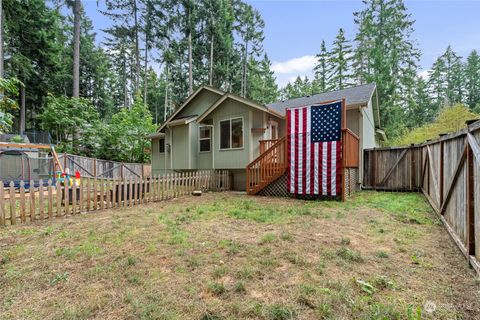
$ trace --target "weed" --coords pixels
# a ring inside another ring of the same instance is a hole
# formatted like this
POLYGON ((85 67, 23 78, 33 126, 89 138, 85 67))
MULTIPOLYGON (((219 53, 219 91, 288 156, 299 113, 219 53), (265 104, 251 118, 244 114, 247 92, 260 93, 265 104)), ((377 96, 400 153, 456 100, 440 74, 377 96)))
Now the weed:
POLYGON ((282 231, 280 234, 280 239, 284 241, 292 242, 293 240, 293 236, 289 233, 285 231, 282 231))
POLYGON ((332 308, 331 304, 326 302, 322 302, 318 304, 316 308, 316 313, 320 319, 328 319, 333 315, 332 308))
POLYGON ((207 313, 203 315, 200 319, 201 320, 221 320, 224 319, 220 316, 213 314, 209 312, 207 312, 207 313))
POLYGON ((369 295, 373 295, 375 292, 375 288, 369 283, 365 281, 360 279, 356 279, 355 281, 362 291, 368 294, 369 295))
POLYGON ((69 277, 69 273, 67 272, 63 272, 65 273, 56 273, 52 279, 50 279, 50 283, 52 286, 58 284, 56 283, 67 281, 69 277))
POLYGON ((261 258, 259 261, 260 264, 265 267, 276 267, 278 264, 279 263, 275 260, 269 257, 263 257, 265 258, 261 258))
POLYGON ((130 275, 128 275, 127 279, 129 283, 136 285, 140 284, 141 280, 139 276, 134 274, 130 275))
POLYGON ((374 254, 379 258, 385 259, 389 258, 389 256, 388 252, 381 250, 379 251, 378 251, 374 254))
POLYGON ((53 234, 54 229, 52 229, 54 228, 50 226, 46 228, 44 232, 45 237, 46 236, 50 236, 49 235, 53 234))
POLYGON ((201 261, 199 257, 194 255, 191 255, 187 257, 186 263, 187 267, 191 270, 193 270, 197 268, 201 265, 201 261))
POLYGON ((291 263, 295 265, 302 266, 306 266, 307 264, 306 260, 301 256, 292 252, 285 252, 284 254, 284 258, 291 263))
POLYGON ((246 292, 245 283, 243 281, 239 281, 235 283, 234 287, 234 291, 237 293, 244 293, 246 292))
POLYGON ((341 244, 341 245, 345 246, 350 245, 351 241, 349 238, 342 238, 340 242, 341 244))
POLYGON ((272 320, 284 320, 293 319, 295 315, 295 311, 291 307, 284 305, 279 304, 275 304, 268 307, 268 318, 272 320))
POLYGON ((276 235, 273 233, 267 233, 262 237, 261 242, 262 243, 264 244, 272 242, 275 240, 276 240, 276 235))
POLYGON ((316 271, 319 275, 323 275, 325 273, 326 265, 324 261, 319 261, 316 266, 316 271))
POLYGON ((228 268, 225 266, 219 266, 214 268, 213 273, 214 278, 220 278, 224 276, 228 273, 228 268))
POLYGON ((376 277, 373 281, 374 286, 381 289, 394 289, 395 286, 393 281, 387 277, 383 276, 379 276, 381 277, 376 277))
POLYGON ((127 266, 131 266, 135 265, 138 261, 137 258, 133 257, 134 256, 129 256, 127 259, 127 266))
POLYGON ((363 262, 364 260, 360 252, 344 247, 343 247, 336 251, 337 256, 343 259, 344 260, 354 262, 363 262))
POLYGON ((252 279, 254 276, 256 272, 256 270, 248 267, 244 267, 236 272, 236 274, 237 278, 244 279, 252 279))
POLYGON ((226 289, 223 283, 216 282, 212 282, 208 284, 208 291, 215 295, 221 295, 225 293, 226 291, 226 289))
POLYGON ((220 248, 226 248, 229 255, 234 255, 240 252, 241 246, 240 244, 232 240, 220 240, 219 245, 220 248))

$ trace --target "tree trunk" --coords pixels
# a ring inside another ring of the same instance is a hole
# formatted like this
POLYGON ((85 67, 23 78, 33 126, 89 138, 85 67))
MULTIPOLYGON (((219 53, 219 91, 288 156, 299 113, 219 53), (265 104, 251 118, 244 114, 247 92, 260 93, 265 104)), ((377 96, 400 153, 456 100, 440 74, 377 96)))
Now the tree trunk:
POLYGON ((137 0, 134 0, 133 2, 134 8, 133 6, 134 11, 135 35, 135 57, 136 61, 135 80, 135 91, 137 91, 139 86, 140 72, 140 62, 139 41, 139 30, 137 8, 137 0))
POLYGON ((0 78, 3 78, 4 76, 4 64, 3 45, 3 5, 2 0, 0 0, 0 78))
POLYGON ((73 55, 73 74, 72 97, 77 98, 79 97, 80 68, 80 29, 81 9, 82 5, 81 4, 81 0, 75 0, 73 9, 74 19, 74 32, 73 55))
POLYGON ((214 35, 213 32, 211 37, 210 52, 210 64, 209 81, 209 85, 212 86, 213 84, 213 58, 214 40, 214 35))
POLYGON ((124 94, 124 107, 129 107, 128 98, 127 80, 127 74, 126 57, 122 57, 124 58, 123 65, 123 69, 124 73, 123 76, 124 94))
POLYGON ((23 84, 20 84, 19 92, 20 98, 20 115, 19 130, 19 134, 22 135, 24 134, 25 130, 26 117, 25 98, 25 88, 23 84))
POLYGON ((166 75, 165 92, 164 109, 164 115, 163 120, 165 123, 167 115, 168 99, 168 95, 169 79, 169 75, 168 77, 169 69, 167 64, 166 67, 166 75))
POLYGON ((147 95, 148 87, 147 89, 148 75, 148 44, 148 35, 146 35, 145 47, 144 66, 144 91, 143 98, 144 104, 147 104, 147 95))
POLYGON ((192 48, 192 34, 191 30, 189 30, 188 37, 188 47, 189 53, 188 51, 189 57, 188 56, 189 74, 189 95, 193 93, 193 68, 192 63, 193 65, 192 48))
POLYGON ((248 40, 245 44, 244 60, 243 64, 242 81, 241 97, 246 97, 247 77, 247 72, 248 54, 248 40))

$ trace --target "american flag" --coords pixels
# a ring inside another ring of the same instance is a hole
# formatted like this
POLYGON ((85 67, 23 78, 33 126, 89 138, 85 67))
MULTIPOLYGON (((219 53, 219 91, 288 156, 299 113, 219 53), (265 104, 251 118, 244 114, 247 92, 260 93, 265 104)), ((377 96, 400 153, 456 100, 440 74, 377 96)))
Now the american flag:
POLYGON ((342 148, 341 137, 342 101, 326 104, 292 108, 287 109, 287 124, 288 168, 288 188, 291 194, 306 195, 334 196, 341 195, 341 152, 342 148))

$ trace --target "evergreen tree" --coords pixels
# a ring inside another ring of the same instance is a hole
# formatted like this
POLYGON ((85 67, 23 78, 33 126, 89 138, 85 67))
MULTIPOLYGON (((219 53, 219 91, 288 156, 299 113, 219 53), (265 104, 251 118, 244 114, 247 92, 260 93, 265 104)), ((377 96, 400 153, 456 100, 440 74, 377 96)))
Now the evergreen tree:
POLYGON ((465 79, 466 89, 465 87, 466 95, 466 102, 470 108, 479 111, 480 107, 480 57, 475 49, 473 50, 467 58, 467 62, 465 66, 465 79))
POLYGON ((242 42, 239 45, 242 57, 242 65, 241 84, 240 95, 245 97, 247 93, 248 63, 252 57, 257 57, 262 53, 263 49, 262 43, 264 38, 263 29, 265 24, 259 12, 251 6, 240 1, 236 10, 237 21, 236 30, 242 42))
POLYGON ((330 83, 330 79, 331 75, 330 74, 332 70, 331 61, 329 57, 329 54, 326 48, 325 40, 322 40, 320 47, 320 52, 316 56, 317 60, 314 69, 314 76, 315 74, 314 82, 314 86, 316 91, 321 92, 325 92, 329 90, 331 86, 330 83))
POLYGON ((404 123, 404 113, 403 109, 407 107, 400 92, 407 90, 404 85, 412 82, 416 72, 419 58, 420 53, 416 44, 412 39, 413 26, 414 22, 406 8, 403 0, 373 0, 369 1, 363 0, 364 8, 360 11, 355 13, 355 23, 359 26, 355 40, 357 45, 354 55, 355 76, 358 82, 363 83, 376 82, 378 89, 382 108, 380 112, 381 124, 390 136, 401 134, 404 123))
POLYGON ((275 102, 278 98, 279 94, 278 87, 275 81, 276 80, 274 73, 271 69, 271 62, 265 53, 263 59, 259 62, 252 59, 249 64, 249 73, 250 75, 248 83, 249 90, 247 97, 257 102, 264 104, 275 102))
POLYGON ((282 99, 291 99, 301 97, 309 96, 314 94, 313 90, 314 88, 308 77, 304 76, 303 80, 299 75, 293 83, 289 82, 286 87, 282 89, 281 94, 282 99))
POLYGON ((334 40, 331 51, 328 56, 328 60, 331 66, 330 86, 329 87, 330 90, 336 90, 343 89, 347 87, 352 85, 352 75, 351 71, 352 53, 352 47, 349 41, 345 37, 344 29, 340 28, 335 40, 334 40))

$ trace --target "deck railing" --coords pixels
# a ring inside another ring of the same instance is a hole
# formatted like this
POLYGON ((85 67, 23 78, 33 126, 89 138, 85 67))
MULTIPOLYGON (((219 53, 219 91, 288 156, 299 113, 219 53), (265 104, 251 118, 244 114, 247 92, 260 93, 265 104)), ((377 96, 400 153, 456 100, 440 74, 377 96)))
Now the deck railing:
POLYGON ((342 131, 342 135, 343 145, 345 149, 343 155, 344 159, 343 160, 343 164, 344 168, 359 168, 359 137, 348 128, 342 131))
POLYGON ((268 139, 266 140, 259 140, 259 153, 261 154, 263 153, 277 142, 280 139, 268 139))
POLYGON ((248 194, 255 194, 265 187, 267 185, 284 174, 287 166, 287 156, 286 158, 287 147, 286 138, 284 137, 275 142, 270 147, 260 154, 260 156, 248 165, 246 169, 247 191, 248 194))

